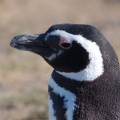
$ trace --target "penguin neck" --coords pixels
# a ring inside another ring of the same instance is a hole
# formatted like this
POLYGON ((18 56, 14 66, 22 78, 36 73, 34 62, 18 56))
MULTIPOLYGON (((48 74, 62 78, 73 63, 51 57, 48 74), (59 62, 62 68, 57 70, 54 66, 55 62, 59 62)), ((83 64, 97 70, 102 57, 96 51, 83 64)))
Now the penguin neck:
POLYGON ((85 81, 75 81, 77 80, 67 78, 63 76, 54 70, 52 73, 51 77, 56 84, 60 87, 65 89, 66 90, 71 91, 73 93, 77 94, 77 90, 78 92, 77 88, 80 88, 80 86, 84 85, 81 83, 85 83, 85 81))

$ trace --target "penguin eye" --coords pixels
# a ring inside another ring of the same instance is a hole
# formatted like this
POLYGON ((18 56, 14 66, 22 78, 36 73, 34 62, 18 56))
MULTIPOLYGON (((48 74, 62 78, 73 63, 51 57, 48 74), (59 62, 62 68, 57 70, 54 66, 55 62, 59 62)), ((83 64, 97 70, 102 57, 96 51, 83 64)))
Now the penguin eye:
POLYGON ((73 46, 72 45, 71 43, 63 43, 59 44, 60 47, 64 49, 69 49, 73 46))
POLYGON ((61 37, 59 41, 59 46, 64 49, 70 49, 72 46, 72 41, 70 40, 65 39, 67 38, 63 38, 61 37))
POLYGON ((48 36, 48 37, 46 41, 47 44, 53 49, 54 48, 58 48, 59 50, 59 47, 65 50, 70 49, 72 47, 72 43, 71 40, 69 40, 63 37, 55 35, 52 35, 48 36))

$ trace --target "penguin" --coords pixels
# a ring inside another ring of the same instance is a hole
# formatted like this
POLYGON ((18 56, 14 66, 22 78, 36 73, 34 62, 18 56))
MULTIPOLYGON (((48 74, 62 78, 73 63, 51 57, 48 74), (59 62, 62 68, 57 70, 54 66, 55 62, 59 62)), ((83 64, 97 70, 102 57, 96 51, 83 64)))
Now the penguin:
POLYGON ((101 32, 95 27, 91 25, 79 24, 56 24, 58 25, 53 25, 44 33, 39 34, 35 35, 21 35, 14 37, 11 41, 10 45, 15 48, 22 50, 27 50, 42 56, 47 63, 54 68, 48 83, 48 87, 49 99, 48 101, 49 105, 49 120, 120 120, 120 71, 118 59, 116 54, 112 47, 101 32))

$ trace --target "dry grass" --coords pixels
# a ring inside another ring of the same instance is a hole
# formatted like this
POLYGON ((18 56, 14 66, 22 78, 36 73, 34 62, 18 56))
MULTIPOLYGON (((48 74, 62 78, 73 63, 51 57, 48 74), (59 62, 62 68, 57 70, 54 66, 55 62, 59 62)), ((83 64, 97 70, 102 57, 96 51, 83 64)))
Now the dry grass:
POLYGON ((45 31, 50 25, 60 23, 83 23, 92 24, 98 27, 110 41, 114 47, 119 57, 120 55, 120 13, 119 15, 120 8, 120 4, 119 0, 81 0, 77 1, 69 0, 54 0, 51 2, 48 0, 0 0, 0 120, 47 120, 47 110, 48 112, 47 103, 47 80, 52 70, 43 60, 42 58, 38 56, 28 52, 22 52, 9 47, 9 43, 11 38, 17 34, 30 33, 37 33, 45 31))

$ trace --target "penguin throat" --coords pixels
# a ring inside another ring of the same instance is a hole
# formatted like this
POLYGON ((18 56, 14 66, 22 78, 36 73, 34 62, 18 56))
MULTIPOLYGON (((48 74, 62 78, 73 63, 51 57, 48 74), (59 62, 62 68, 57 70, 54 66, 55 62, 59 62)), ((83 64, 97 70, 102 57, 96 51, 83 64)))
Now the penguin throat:
POLYGON ((64 31, 58 30, 54 32, 57 32, 55 33, 63 36, 66 36, 70 38, 72 41, 72 39, 76 41, 79 44, 87 51, 89 55, 89 59, 90 61, 88 65, 87 64, 86 68, 78 72, 65 72, 55 71, 58 73, 67 78, 72 79, 78 81, 93 81, 99 77, 104 73, 104 67, 102 54, 100 49, 96 42, 95 42, 91 40, 89 40, 84 37, 80 35, 73 35, 64 31))

